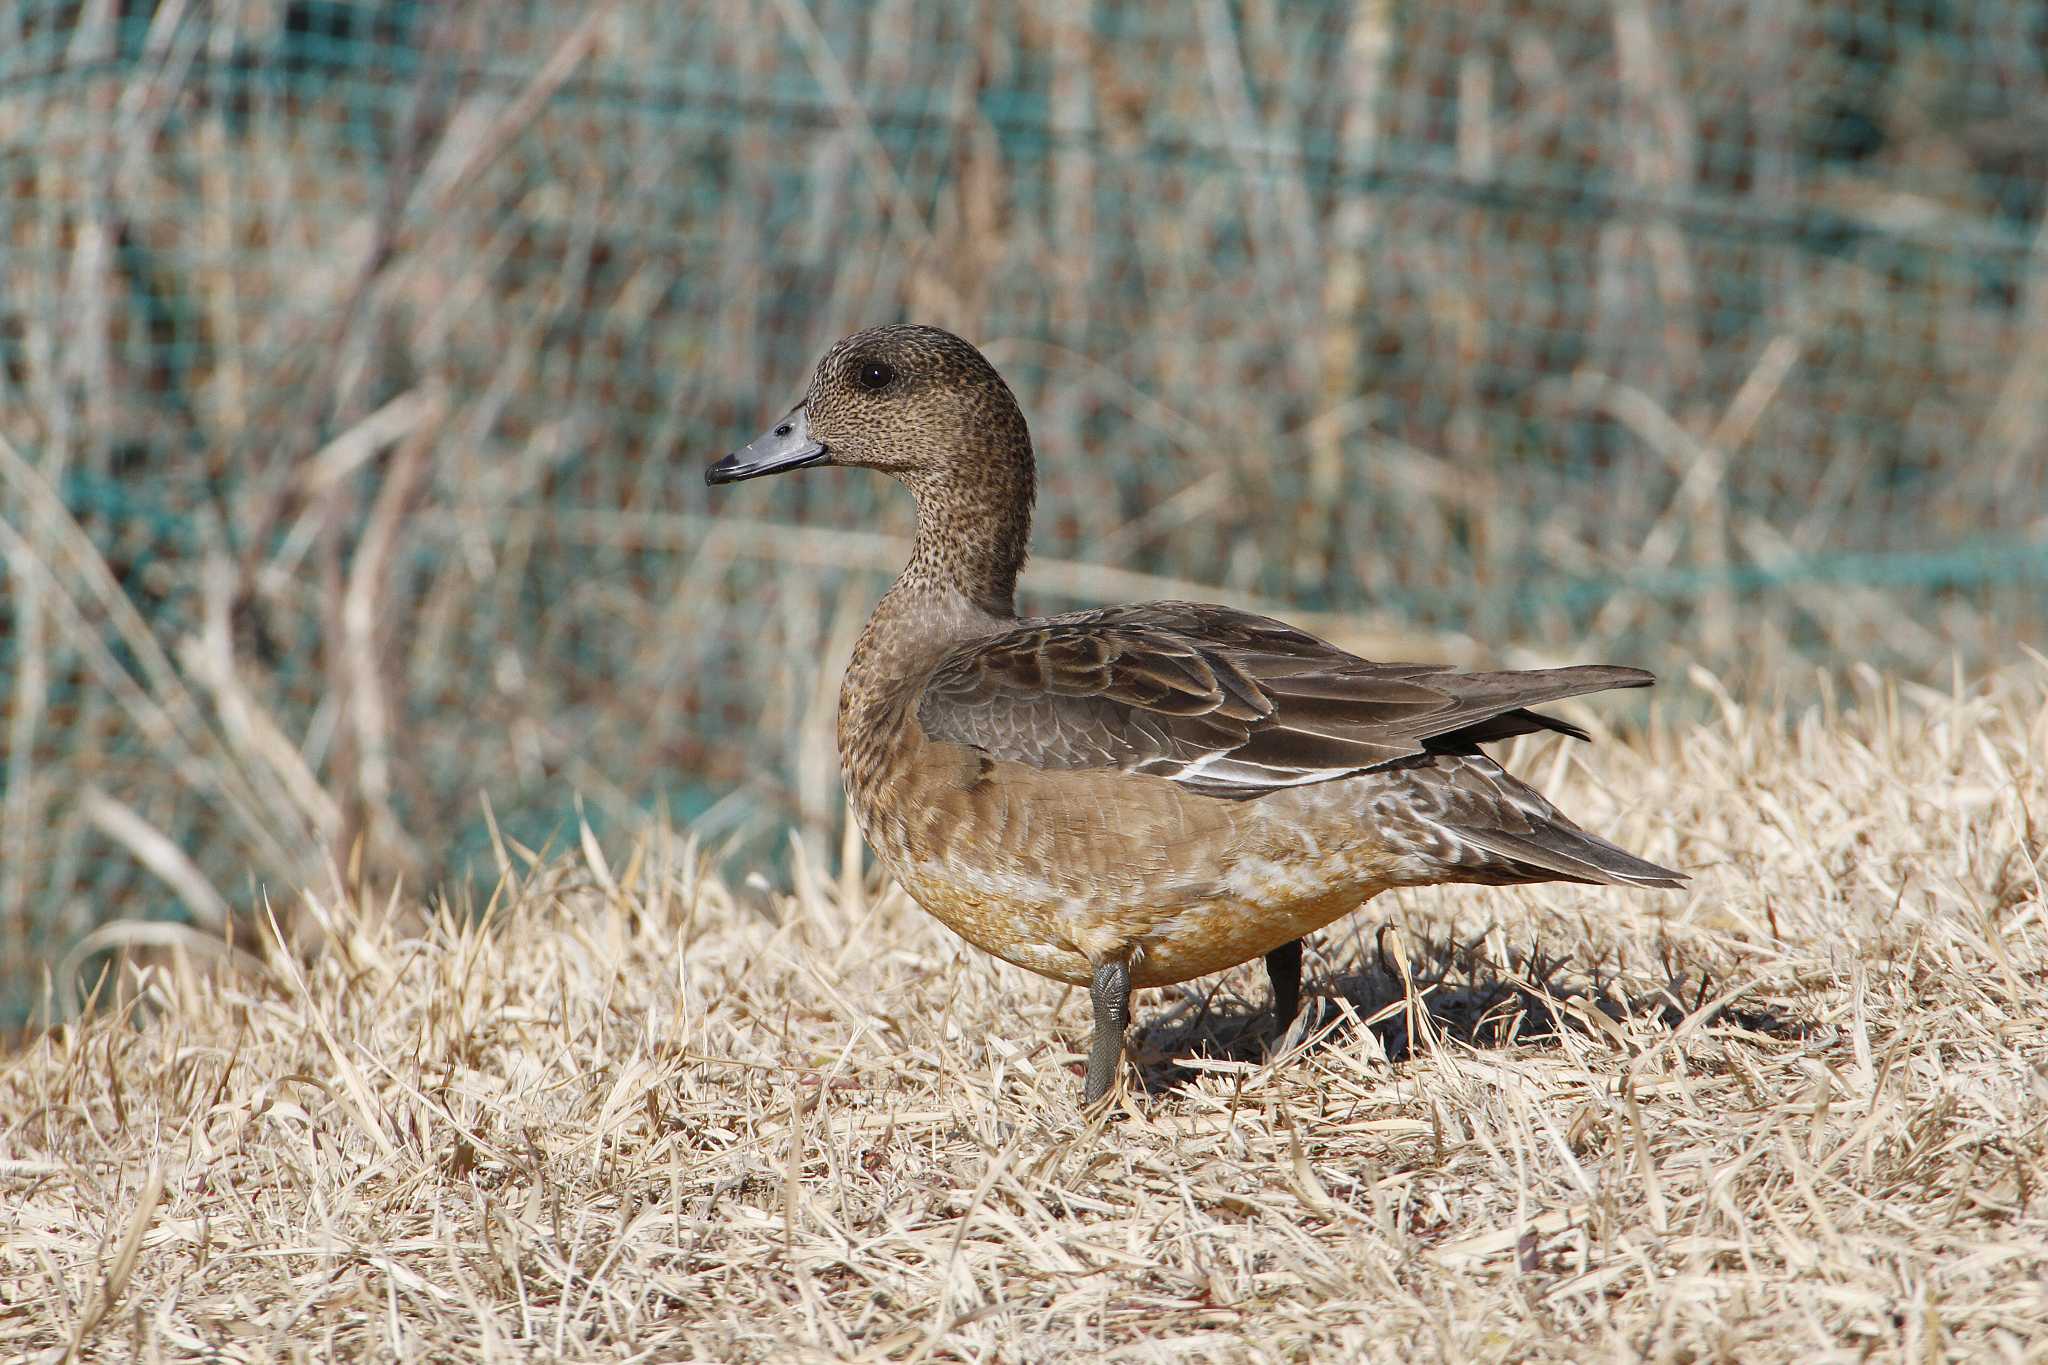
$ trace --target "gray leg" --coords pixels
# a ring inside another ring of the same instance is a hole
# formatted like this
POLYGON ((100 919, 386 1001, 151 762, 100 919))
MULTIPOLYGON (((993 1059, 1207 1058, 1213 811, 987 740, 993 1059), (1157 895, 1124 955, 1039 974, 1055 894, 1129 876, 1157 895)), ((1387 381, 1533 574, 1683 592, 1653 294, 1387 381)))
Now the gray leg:
POLYGON ((1303 941, 1298 939, 1266 953, 1265 961, 1272 987, 1272 1009, 1276 1030, 1284 1031, 1293 1020, 1299 1010, 1301 973, 1303 956, 1303 941))
POLYGON ((1094 1017, 1094 1028, 1084 1089, 1083 1104, 1092 1104, 1106 1094, 1112 1086, 1124 1053, 1124 1037, 1129 1015, 1130 982, 1128 964, 1120 960, 1101 963, 1094 971, 1091 989, 1094 1017))

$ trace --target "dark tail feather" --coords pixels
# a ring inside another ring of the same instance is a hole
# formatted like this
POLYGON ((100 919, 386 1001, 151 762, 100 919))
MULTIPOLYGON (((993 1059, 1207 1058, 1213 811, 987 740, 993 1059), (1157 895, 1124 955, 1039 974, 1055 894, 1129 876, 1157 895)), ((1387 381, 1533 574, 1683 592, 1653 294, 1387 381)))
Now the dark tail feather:
POLYGON ((1424 746, 1433 753, 1472 753, 1481 745, 1539 731, 1551 731, 1584 741, 1590 736, 1576 725, 1527 708, 1532 705, 1605 690, 1651 686, 1655 677, 1646 671, 1618 666, 1589 665, 1545 670, 1464 674, 1432 682, 1454 694, 1468 713, 1478 713, 1470 723, 1424 738, 1424 746))
POLYGON ((1517 709, 1423 742, 1429 752, 1468 753, 1476 750, 1478 746, 1540 731, 1550 731, 1581 741, 1590 740, 1589 733, 1577 725, 1539 712, 1517 709))

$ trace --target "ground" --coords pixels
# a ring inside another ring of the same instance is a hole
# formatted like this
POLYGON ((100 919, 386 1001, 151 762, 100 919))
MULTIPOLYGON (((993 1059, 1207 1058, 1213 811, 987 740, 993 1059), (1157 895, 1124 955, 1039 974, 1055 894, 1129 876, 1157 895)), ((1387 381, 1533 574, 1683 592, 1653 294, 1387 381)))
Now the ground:
POLYGON ((554 857, 504 847, 500 889, 468 917, 423 914, 404 891, 359 903, 331 889, 277 902, 298 949, 160 945, 119 964, 88 1010, 0 1062, 0 1356, 251 1359, 521 1355, 552 1359, 1218 1360, 2043 1358, 2048 1349, 2048 846, 2048 670, 2035 661, 1942 693, 1868 677, 1772 706, 1721 698, 1714 719, 1586 746, 1525 742, 1502 755, 1587 825, 1696 878, 1683 893, 1569 887, 1432 889, 1387 898, 1314 940, 1304 1026, 1269 1048, 1258 968, 1138 997, 1140 1080, 1100 1115, 1077 1111, 1085 996, 977 955, 877 880, 840 875, 797 848, 790 895, 717 879, 686 835, 656 830, 618 850, 577 835, 554 857))

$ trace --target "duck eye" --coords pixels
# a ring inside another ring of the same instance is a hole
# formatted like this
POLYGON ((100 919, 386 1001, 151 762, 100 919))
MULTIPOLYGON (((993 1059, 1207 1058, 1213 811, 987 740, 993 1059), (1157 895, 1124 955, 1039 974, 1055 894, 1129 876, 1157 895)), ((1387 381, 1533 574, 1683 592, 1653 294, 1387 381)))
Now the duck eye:
POLYGON ((856 372, 856 379, 861 387, 871 392, 880 391, 896 379, 896 372, 892 366, 885 362, 877 360, 866 360, 861 363, 856 372))

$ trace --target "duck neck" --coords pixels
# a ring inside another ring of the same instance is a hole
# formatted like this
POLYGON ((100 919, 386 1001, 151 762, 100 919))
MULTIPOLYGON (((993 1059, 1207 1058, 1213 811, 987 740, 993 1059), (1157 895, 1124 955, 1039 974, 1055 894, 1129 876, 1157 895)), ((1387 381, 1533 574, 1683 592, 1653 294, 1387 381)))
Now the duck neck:
POLYGON ((875 609, 855 646, 841 686, 838 733, 843 768, 850 790, 865 791, 879 768, 871 753, 890 728, 875 717, 893 715, 902 723, 922 686, 926 669, 961 641, 986 635, 1015 619, 1014 588, 1026 555, 1032 504, 1031 473, 1029 468, 1001 495, 977 482, 976 490, 912 485, 918 501, 917 530, 911 560, 875 609))
POLYGON ((1034 493, 1033 474, 1028 455, 1016 466, 1002 469, 998 478, 984 465, 971 480, 912 481, 917 500, 917 526, 912 558, 889 596, 915 600, 928 613, 945 601, 967 614, 992 621, 1015 618, 1014 591, 1027 554, 1034 493))

